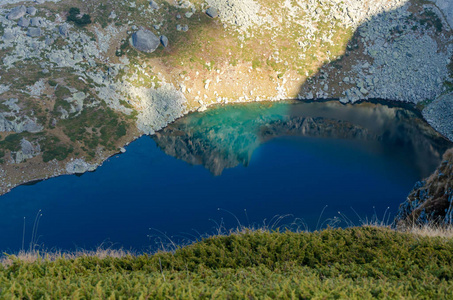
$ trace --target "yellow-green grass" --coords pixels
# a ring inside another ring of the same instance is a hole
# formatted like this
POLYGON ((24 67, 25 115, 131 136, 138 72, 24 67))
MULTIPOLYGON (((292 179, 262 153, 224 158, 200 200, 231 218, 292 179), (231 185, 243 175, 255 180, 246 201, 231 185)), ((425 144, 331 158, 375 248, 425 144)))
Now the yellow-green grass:
POLYGON ((346 229, 330 229, 309 233, 252 231, 226 236, 215 236, 171 252, 162 252, 151 255, 131 255, 123 254, 103 257, 84 255, 77 257, 71 255, 40 259, 30 262, 13 257, 6 259, 0 270, 0 298, 35 299, 161 299, 351 299, 385 298, 392 299, 447 299, 452 297, 453 285, 453 242, 452 238, 428 237, 374 227, 357 227, 346 229))

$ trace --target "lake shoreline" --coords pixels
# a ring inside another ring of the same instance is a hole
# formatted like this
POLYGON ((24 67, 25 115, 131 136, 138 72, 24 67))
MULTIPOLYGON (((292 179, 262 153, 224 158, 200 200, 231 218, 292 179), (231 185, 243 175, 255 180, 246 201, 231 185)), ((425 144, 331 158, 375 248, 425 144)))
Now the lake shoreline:
MULTIPOLYGON (((363 103, 378 104, 384 105, 390 108, 397 107, 406 109, 416 114, 419 118, 423 119, 426 124, 429 124, 415 104, 410 102, 403 102, 398 100, 378 99, 369 99, 357 101, 353 103, 343 103, 338 99, 334 98, 330 99, 304 99, 292 98, 294 99, 270 100, 264 100, 249 102, 251 101, 242 101, 230 102, 226 104, 220 103, 212 103, 207 106, 206 109, 221 106, 238 104, 275 102, 294 101, 299 101, 303 103, 322 103, 337 102, 343 105, 354 105, 363 103)), ((63 168, 60 166, 45 176, 33 179, 16 184, 5 191, 0 190, 0 196, 10 192, 14 188, 22 185, 26 185, 32 182, 37 182, 54 178, 61 176, 78 174, 79 175, 89 172, 95 172, 98 167, 102 166, 105 161, 114 156, 123 154, 120 150, 104 158, 99 157, 97 161, 93 163, 85 164, 82 157, 81 168, 82 172, 77 172, 71 173, 66 171, 66 167, 67 163, 65 163, 63 168)), ((187 112, 182 116, 167 124, 166 126, 168 126, 180 119, 200 110, 193 110, 187 112)), ((143 134, 139 136, 135 136, 125 144, 120 147, 123 148, 147 134, 143 134)), ((11 182, 0 181, 0 186, 6 186, 11 182)), ((449 141, 447 137, 444 136, 445 140, 449 141)), ((163 130, 165 127, 159 130, 163 130)))

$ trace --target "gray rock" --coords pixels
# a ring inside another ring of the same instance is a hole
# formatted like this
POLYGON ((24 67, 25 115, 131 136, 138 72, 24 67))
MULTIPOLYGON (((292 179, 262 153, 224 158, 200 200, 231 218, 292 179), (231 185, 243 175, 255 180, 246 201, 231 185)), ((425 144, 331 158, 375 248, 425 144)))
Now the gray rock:
POLYGON ((67 37, 68 35, 68 24, 62 24, 64 25, 59 26, 59 34, 62 36, 67 37))
POLYGON ((188 25, 184 25, 182 28, 182 30, 183 32, 187 32, 189 29, 188 25))
POLYGON ((51 37, 47 36, 45 42, 46 45, 49 46, 53 44, 54 42, 54 41, 51 37))
POLYGON ((159 5, 154 1, 150 1, 150 2, 149 4, 152 9, 157 10, 159 9, 159 5))
POLYGON ((28 7, 26 11, 26 13, 32 16, 36 15, 37 11, 37 9, 36 8, 32 6, 33 7, 28 7))
POLYGON ((41 27, 43 24, 43 20, 39 17, 35 17, 30 19, 30 26, 37 27, 41 27))
POLYGON ((45 0, 35 0, 36 3, 41 4, 45 2, 45 0))
POLYGON ((160 41, 164 47, 168 47, 168 42, 169 44, 168 38, 164 35, 163 34, 160 38, 160 41))
POLYGON ((24 16, 25 15, 27 10, 25 6, 23 5, 19 6, 18 6, 14 8, 13 8, 7 16, 8 19, 11 20, 15 20, 20 18, 24 16))
POLYGON ((25 28, 29 26, 30 22, 29 20, 24 17, 21 17, 17 23, 18 26, 23 27, 25 28))
POLYGON ((86 162, 82 159, 76 159, 67 163, 66 167, 66 171, 70 174, 79 173, 84 173, 88 171, 93 171, 96 169, 96 165, 90 164, 86 162))
POLYGON ((155 34, 150 31, 146 29, 140 29, 132 35, 132 41, 133 47, 134 47, 138 50, 143 52, 150 53, 154 52, 160 44, 160 40, 155 34))
POLYGON ((15 39, 15 35, 10 31, 5 31, 4 35, 2 37, 3 40, 6 41, 10 41, 14 39, 15 39))
POLYGON ((28 28, 27 35, 27 36, 32 37, 37 37, 41 36, 42 32, 40 28, 28 28))
POLYGON ((33 155, 35 151, 34 147, 33 146, 30 142, 23 138, 21 141, 21 149, 23 154, 28 156, 29 155, 33 155))
POLYGON ((219 14, 218 13, 217 9, 213 7, 211 7, 206 10, 206 14, 212 18, 214 18, 218 17, 219 14))

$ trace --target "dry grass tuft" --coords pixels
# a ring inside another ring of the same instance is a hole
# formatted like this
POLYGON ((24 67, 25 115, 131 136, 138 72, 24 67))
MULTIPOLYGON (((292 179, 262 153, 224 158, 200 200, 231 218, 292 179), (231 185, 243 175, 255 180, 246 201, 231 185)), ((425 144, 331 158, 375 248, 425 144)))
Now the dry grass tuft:
POLYGON ((406 228, 400 229, 398 231, 426 237, 439 237, 447 239, 453 239, 453 226, 446 226, 434 225, 430 224, 428 225, 418 226, 414 226, 406 228))
POLYGON ((43 252, 35 250, 33 251, 26 251, 22 250, 14 255, 9 255, 0 257, 0 264, 6 267, 11 266, 15 261, 19 261, 25 263, 46 262, 51 262, 56 261, 61 259, 66 260, 73 260, 77 258, 86 257, 92 257, 101 259, 110 258, 122 258, 130 256, 135 256, 139 255, 135 252, 122 249, 109 249, 100 248, 91 251, 89 250, 78 250, 74 252, 55 251, 49 252, 43 252))

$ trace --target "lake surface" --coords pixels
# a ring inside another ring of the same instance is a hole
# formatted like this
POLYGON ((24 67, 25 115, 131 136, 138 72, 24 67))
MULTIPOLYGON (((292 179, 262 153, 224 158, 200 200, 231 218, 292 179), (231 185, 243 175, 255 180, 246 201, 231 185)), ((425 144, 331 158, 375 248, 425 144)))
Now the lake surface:
POLYGON ((359 217, 371 219, 376 213, 381 220, 388 206, 391 220, 416 181, 428 176, 436 167, 444 151, 451 146, 413 112, 400 107, 366 103, 354 105, 342 105, 337 102, 311 103, 289 101, 274 103, 258 103, 221 106, 202 113, 194 113, 179 120, 152 137, 145 136, 130 144, 126 153, 112 157, 94 172, 78 176, 63 176, 34 184, 20 186, 0 198, 0 250, 12 253, 30 246, 32 235, 37 248, 71 250, 82 248, 92 249, 100 245, 140 250, 155 249, 160 242, 168 243, 164 234, 177 242, 187 242, 203 235, 216 233, 220 227, 224 231, 238 226, 287 225, 314 230, 333 222, 338 226, 346 226, 350 223, 361 225, 359 217), (278 223, 274 217, 292 214, 278 223))

